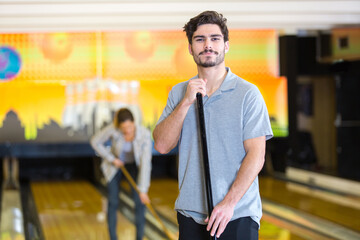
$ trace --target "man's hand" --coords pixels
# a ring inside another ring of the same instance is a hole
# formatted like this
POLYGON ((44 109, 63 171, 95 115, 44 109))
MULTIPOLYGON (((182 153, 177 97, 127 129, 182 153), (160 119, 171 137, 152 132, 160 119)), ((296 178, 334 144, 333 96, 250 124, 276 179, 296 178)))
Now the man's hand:
POLYGON ((198 78, 200 79, 195 79, 189 80, 189 81, 183 101, 184 101, 190 105, 194 102, 196 98, 196 95, 199 91, 204 97, 206 94, 206 84, 207 80, 206 79, 202 79, 198 78))
POLYGON ((119 159, 114 159, 113 164, 115 167, 119 168, 124 166, 124 162, 119 159))
POLYGON ((150 199, 148 195, 145 193, 140 192, 139 197, 142 203, 145 204, 149 204, 150 203, 150 199))
POLYGON ((234 209, 234 207, 224 201, 224 200, 215 206, 211 214, 210 218, 210 220, 208 216, 205 220, 206 224, 207 222, 207 231, 211 231, 210 233, 212 237, 216 232, 216 237, 219 238, 220 236, 224 231, 227 225, 231 219, 233 215, 234 209))

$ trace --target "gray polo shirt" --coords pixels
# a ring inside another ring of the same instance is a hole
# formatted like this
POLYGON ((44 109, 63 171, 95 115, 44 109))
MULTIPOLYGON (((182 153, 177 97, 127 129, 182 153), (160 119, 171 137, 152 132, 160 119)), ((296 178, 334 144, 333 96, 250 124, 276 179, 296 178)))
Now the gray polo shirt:
MULTIPOLYGON (((266 105, 260 92, 256 86, 242 79, 234 74, 227 68, 228 74, 220 87, 209 99, 207 95, 203 99, 206 130, 214 206, 223 200, 235 179, 238 171, 245 156, 245 151, 243 143, 245 140, 265 135, 267 140, 273 136, 266 105)), ((207 214, 207 207, 204 172, 200 139, 199 137, 196 102, 189 109, 184 121, 179 141, 179 170, 178 174, 179 194, 175 204, 175 209, 184 215, 192 217, 197 222, 203 224, 207 214)), ((256 178, 248 190, 235 207, 232 220, 242 217, 249 216, 260 225, 260 219, 262 215, 262 209, 259 191, 258 178, 256 178)), ((170 92, 166 106, 158 122, 162 122, 170 114, 184 97, 188 81, 175 85, 170 92)))

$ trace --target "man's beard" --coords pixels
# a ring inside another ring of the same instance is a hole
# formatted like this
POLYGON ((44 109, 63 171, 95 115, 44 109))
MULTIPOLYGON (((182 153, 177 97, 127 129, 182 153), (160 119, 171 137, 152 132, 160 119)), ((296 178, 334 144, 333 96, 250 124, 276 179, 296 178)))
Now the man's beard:
POLYGON ((221 51, 223 52, 221 53, 211 50, 206 50, 204 51, 199 53, 199 55, 195 57, 194 55, 193 58, 196 64, 199 66, 206 68, 216 66, 223 62, 224 60, 225 50, 221 51), (211 52, 215 54, 216 55, 215 60, 211 61, 206 59, 205 61, 201 61, 200 57, 203 53, 204 54, 209 52, 211 52))

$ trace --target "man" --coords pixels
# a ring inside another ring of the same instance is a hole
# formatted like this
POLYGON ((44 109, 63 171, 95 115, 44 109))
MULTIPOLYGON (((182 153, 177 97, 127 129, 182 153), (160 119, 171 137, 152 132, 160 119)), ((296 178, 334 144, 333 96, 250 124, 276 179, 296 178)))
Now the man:
POLYGON ((189 43, 189 51, 197 65, 198 75, 188 81, 177 84, 170 92, 166 106, 153 133, 155 144, 155 149, 162 153, 166 153, 179 144, 179 194, 175 204, 178 216, 179 230, 179 239, 209 239, 209 233, 216 236, 220 239, 258 239, 258 230, 262 213, 257 176, 264 164, 265 146, 265 141, 273 136, 265 103, 257 87, 232 73, 229 68, 225 67, 224 57, 229 50, 229 41, 226 20, 222 15, 212 11, 206 11, 191 19, 184 27, 189 43), (213 211, 208 218, 204 173, 201 157, 201 149, 199 141, 195 98, 198 91, 203 95, 205 121, 214 207, 213 211))
POLYGON ((92 137, 91 144, 94 149, 102 158, 101 168, 107 181, 108 197, 108 210, 107 217, 110 239, 117 240, 116 227, 117 222, 116 213, 119 202, 119 183, 122 178, 122 173, 120 167, 125 166, 134 179, 137 179, 137 183, 140 194, 139 196, 133 188, 132 190, 133 198, 135 203, 136 239, 139 240, 143 239, 145 220, 145 204, 150 202, 147 192, 150 185, 152 149, 150 131, 143 127, 135 125, 133 116, 129 109, 123 108, 116 113, 114 119, 114 123, 109 125, 92 137), (104 145, 110 140, 111 142, 111 150, 104 145))

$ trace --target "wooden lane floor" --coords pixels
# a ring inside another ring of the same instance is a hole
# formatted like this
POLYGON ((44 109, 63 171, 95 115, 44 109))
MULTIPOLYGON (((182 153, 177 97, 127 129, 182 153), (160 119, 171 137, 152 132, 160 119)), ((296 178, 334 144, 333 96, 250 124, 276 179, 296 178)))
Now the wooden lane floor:
MULTIPOLYGON (((175 223, 177 222, 176 217, 176 212, 174 209, 174 205, 178 192, 178 187, 177 180, 173 179, 153 179, 150 186, 149 195, 151 199, 152 203, 157 211, 163 216, 175 223)), ((287 228, 282 227, 287 225, 278 221, 274 220, 273 217, 264 214, 264 215, 261 221, 261 226, 259 234, 259 239, 262 240, 293 240, 316 239, 332 239, 312 234, 307 234, 308 238, 301 237, 304 234, 296 234, 292 231, 287 228), (277 225, 273 223, 271 223, 276 221, 277 225)), ((302 229, 296 232, 304 231, 302 229)))
MULTIPOLYGON (((42 230, 46 240, 105 240, 109 239, 106 220, 106 200, 95 188, 91 183, 84 181, 71 181, 67 182, 32 182, 31 187, 38 214, 40 219, 42 230)), ((118 219, 117 230, 119 240, 131 240, 135 239, 135 226, 118 212, 118 219)))
MULTIPOLYGON (((259 234, 260 240, 275 239, 283 240, 290 239, 300 240, 307 239, 352 239, 350 238, 332 238, 327 235, 312 232, 312 228, 305 225, 315 223, 317 221, 302 219, 300 215, 307 213, 336 223, 358 232, 359 217, 359 201, 345 196, 338 198, 318 193, 315 189, 310 189, 303 186, 267 177, 260 177, 260 190, 263 201, 264 213, 259 234), (272 214, 281 210, 289 215, 290 209, 298 210, 290 214, 295 219, 293 224, 280 214, 272 214)), ((106 199, 90 183, 83 181, 75 182, 31 182, 31 187, 41 223, 45 239, 91 239, 108 239, 106 220, 106 199)), ((152 203, 158 213, 176 225, 176 213, 173 208, 178 192, 178 185, 176 179, 152 179, 149 193, 152 203)), ((119 221, 118 225, 119 239, 134 239, 135 227, 118 212, 119 221)))
POLYGON ((260 177, 260 191, 262 198, 296 209, 332 222, 350 229, 357 232, 360 232, 360 198, 355 196, 345 196, 313 188, 313 189, 303 185, 293 183, 275 179, 271 177, 260 177))

